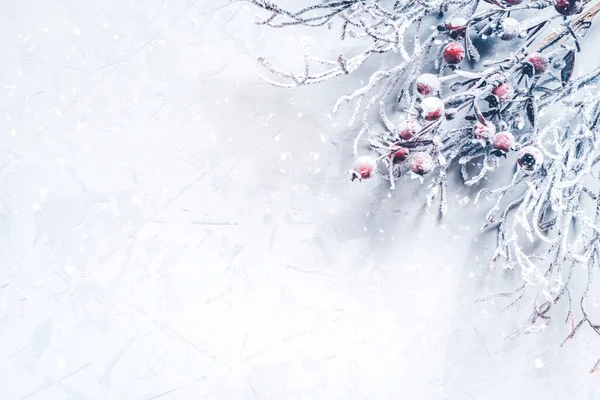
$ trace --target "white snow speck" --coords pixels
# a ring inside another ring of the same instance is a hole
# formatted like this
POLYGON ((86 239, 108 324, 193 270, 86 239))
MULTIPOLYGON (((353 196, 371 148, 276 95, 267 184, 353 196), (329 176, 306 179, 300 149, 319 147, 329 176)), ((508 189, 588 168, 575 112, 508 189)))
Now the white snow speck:
POLYGON ((457 201, 461 207, 463 207, 469 203, 471 199, 467 196, 465 196, 457 201))
POLYGON ((535 361, 535 365, 534 363, 535 368, 540 369, 545 367, 545 364, 542 359, 538 357, 535 361))
POLYGON ((72 31, 73 33, 73 35, 78 36, 81 34, 81 29, 79 28, 80 27, 74 26, 72 31))

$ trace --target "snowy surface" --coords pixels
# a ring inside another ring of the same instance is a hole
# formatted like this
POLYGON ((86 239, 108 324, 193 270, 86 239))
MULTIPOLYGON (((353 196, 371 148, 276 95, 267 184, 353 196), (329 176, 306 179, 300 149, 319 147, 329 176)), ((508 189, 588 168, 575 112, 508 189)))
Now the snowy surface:
POLYGON ((485 209, 460 204, 469 191, 454 192, 450 216, 441 221, 423 211, 424 194, 416 180, 391 193, 383 182, 351 183, 344 173, 350 164, 353 133, 329 113, 337 97, 359 86, 358 77, 298 90, 277 89, 260 81, 255 60, 258 54, 297 67, 300 51, 299 35, 317 31, 274 31, 253 26, 255 9, 221 0, 21 0, 0 2, 0 110, 0 399, 132 399, 350 399, 487 400, 522 399, 600 399, 600 374, 587 373, 600 354, 600 342, 587 332, 563 348, 558 345, 571 329, 557 318, 543 333, 508 340, 530 310, 524 307, 501 313, 502 302, 474 303, 475 298, 515 287, 513 275, 486 268, 493 236, 478 234, 485 209))

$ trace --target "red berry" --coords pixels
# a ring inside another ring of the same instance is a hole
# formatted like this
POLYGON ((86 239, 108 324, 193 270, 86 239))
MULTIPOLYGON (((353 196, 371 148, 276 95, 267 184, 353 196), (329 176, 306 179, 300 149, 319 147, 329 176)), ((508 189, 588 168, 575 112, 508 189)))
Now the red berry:
POLYGON ((517 5, 521 3, 522 3, 523 0, 505 0, 506 3, 510 5, 517 5))
POLYGON ((513 86, 507 83, 502 83, 496 87, 492 90, 492 94, 494 94, 499 100, 504 101, 511 100, 514 95, 514 91, 513 86))
POLYGON ((537 172, 542 166, 544 161, 544 157, 542 151, 536 147, 532 146, 527 146, 522 148, 518 154, 517 162, 520 168, 526 172, 531 173, 537 172))
POLYGON ((459 64, 464 58, 465 54, 465 50, 463 46, 458 42, 451 42, 444 48, 442 53, 444 61, 450 64, 459 64))
POLYGON ((439 119, 444 113, 444 104, 439 98, 435 97, 428 97, 423 100, 420 105, 421 106, 422 114, 423 118, 427 121, 434 121, 439 119))
POLYGON ((395 151, 392 156, 392 162, 395 164, 399 164, 406 160, 409 154, 409 150, 408 149, 403 147, 399 147, 398 150, 395 151))
POLYGON ((525 60, 533 65, 535 75, 540 75, 544 73, 548 67, 549 63, 548 57, 542 53, 536 52, 538 53, 533 53, 526 57, 525 60))
POLYGON ((515 141, 514 137, 509 131, 503 131, 496 134, 493 138, 492 143, 495 149, 500 150, 504 152, 509 152, 513 145, 515 141))
POLYGON ((579 13, 582 9, 583 5, 581 0, 554 0, 554 7, 556 11, 560 14, 564 16, 570 16, 579 13))
POLYGON ((353 174, 351 180, 354 181, 357 177, 359 180, 371 178, 375 171, 377 166, 377 162, 376 159, 370 156, 362 156, 355 160, 353 170, 349 172, 353 174))
POLYGON ((404 140, 409 140, 417 133, 421 130, 421 128, 418 122, 412 119, 405 119, 407 120, 402 120, 399 124, 398 128, 400 137, 404 140))
POLYGON ((472 131, 474 138, 483 140, 487 141, 491 140, 496 132, 496 128, 494 124, 488 121, 484 124, 478 121, 473 125, 472 131))
POLYGON ((416 153, 411 157, 411 166, 410 164, 411 171, 419 175, 424 175, 430 172, 434 167, 433 158, 427 153, 422 152, 416 153))
POLYGON ((416 81, 416 87, 418 92, 422 95, 428 95, 433 94, 438 92, 441 86, 441 83, 437 76, 432 74, 426 73, 419 76, 416 81))

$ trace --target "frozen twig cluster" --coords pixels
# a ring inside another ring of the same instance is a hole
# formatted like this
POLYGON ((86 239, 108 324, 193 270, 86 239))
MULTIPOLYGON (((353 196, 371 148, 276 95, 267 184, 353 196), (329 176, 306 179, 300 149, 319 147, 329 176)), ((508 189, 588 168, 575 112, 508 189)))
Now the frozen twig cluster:
POLYGON ((509 185, 496 188, 487 186, 479 190, 474 202, 490 197, 494 203, 483 229, 497 229, 498 240, 491 264, 520 271, 523 283, 514 293, 502 295, 514 297, 513 304, 531 291, 535 293, 534 312, 523 332, 534 331, 550 319, 549 311, 562 299, 568 299, 571 316, 571 284, 576 266, 586 265, 588 286, 580 297, 581 318, 568 340, 586 323, 600 335, 600 327, 592 322, 584 306, 596 271, 600 266, 600 215, 598 125, 600 114, 600 91, 594 87, 600 78, 600 64, 585 76, 573 77, 575 61, 586 49, 585 36, 600 8, 600 3, 577 0, 408 0, 328 0, 292 11, 283 8, 268 0, 246 0, 270 13, 259 23, 273 27, 296 25, 333 27, 339 24, 342 40, 354 40, 365 47, 352 57, 340 53, 333 61, 314 58, 305 46, 303 73, 284 72, 262 57, 259 61, 275 78, 264 78, 277 86, 292 87, 318 83, 355 71, 371 58, 388 54, 395 60, 393 66, 377 69, 365 85, 352 93, 341 97, 334 107, 336 114, 343 105, 351 105, 353 110, 348 125, 360 124, 353 149, 357 159, 350 172, 352 179, 368 179, 377 173, 388 180, 392 189, 403 176, 424 177, 431 174, 427 203, 431 208, 437 200, 441 215, 447 212, 448 172, 454 166, 458 167, 465 185, 475 187, 487 180, 488 173, 503 166, 514 168, 506 159, 511 152, 516 152, 516 170, 509 185), (507 58, 481 60, 479 42, 501 45, 501 41, 511 41, 513 51, 507 58), (528 242, 545 244, 544 251, 536 253, 525 250, 528 242), (561 115, 549 122, 543 122, 541 116, 558 108, 561 115), (596 201, 596 215, 588 216, 585 200, 596 201), (465 60, 476 66, 474 70, 462 70, 465 60), (365 142, 371 154, 360 154, 365 142))
POLYGON ((493 196, 496 205, 487 213, 488 222, 481 229, 497 229, 497 245, 490 265, 501 263, 508 268, 518 267, 523 283, 513 292, 500 295, 512 299, 508 309, 527 294, 534 298, 533 310, 526 326, 517 333, 528 333, 544 329, 551 319, 553 307, 563 299, 568 305, 567 320, 575 315, 574 307, 579 309, 580 319, 566 339, 565 343, 574 336, 583 325, 588 325, 600 336, 600 326, 592 321, 587 310, 587 299, 594 281, 594 273, 600 272, 600 189, 598 185, 600 170, 597 165, 600 160, 599 149, 600 95, 591 92, 587 99, 570 104, 574 112, 560 115, 543 128, 535 139, 539 141, 540 154, 545 160, 542 168, 532 174, 519 169, 515 172, 509 185, 500 188, 480 190, 475 201, 484 196, 493 196), (573 305, 573 281, 576 274, 586 274, 587 283, 577 302, 573 305), (537 241, 546 243, 541 252, 528 254, 522 249, 523 243, 522 233, 531 244, 537 241), (590 216, 587 211, 591 209, 595 210, 590 216))

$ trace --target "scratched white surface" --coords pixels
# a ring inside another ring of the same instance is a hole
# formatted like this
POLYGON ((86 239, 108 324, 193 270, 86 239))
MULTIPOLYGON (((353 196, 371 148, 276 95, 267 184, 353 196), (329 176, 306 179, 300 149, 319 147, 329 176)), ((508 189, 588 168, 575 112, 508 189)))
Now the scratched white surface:
MULTIPOLYGON (((557 346, 570 328, 557 322, 540 335, 505 341, 528 309, 501 314, 499 304, 473 304, 473 298, 512 286, 510 274, 489 273, 485 262, 487 237, 477 236, 483 209, 460 208, 456 199, 469 193, 457 191, 451 215, 441 222, 422 211, 424 193, 416 182, 404 186, 389 199, 386 187, 373 182, 351 184, 343 172, 349 167, 352 132, 327 114, 334 99, 358 85, 355 77, 326 85, 287 91, 267 86, 257 76, 256 55, 266 55, 293 66, 298 62, 300 31, 271 31, 254 26, 254 10, 222 0, 0 0, 0 361, 0 399, 62 400, 105 399, 417 399, 421 400, 600 399, 600 377, 587 372, 600 353, 600 342, 586 333, 566 348, 557 346)), ((322 37, 323 52, 335 44, 322 37)))

